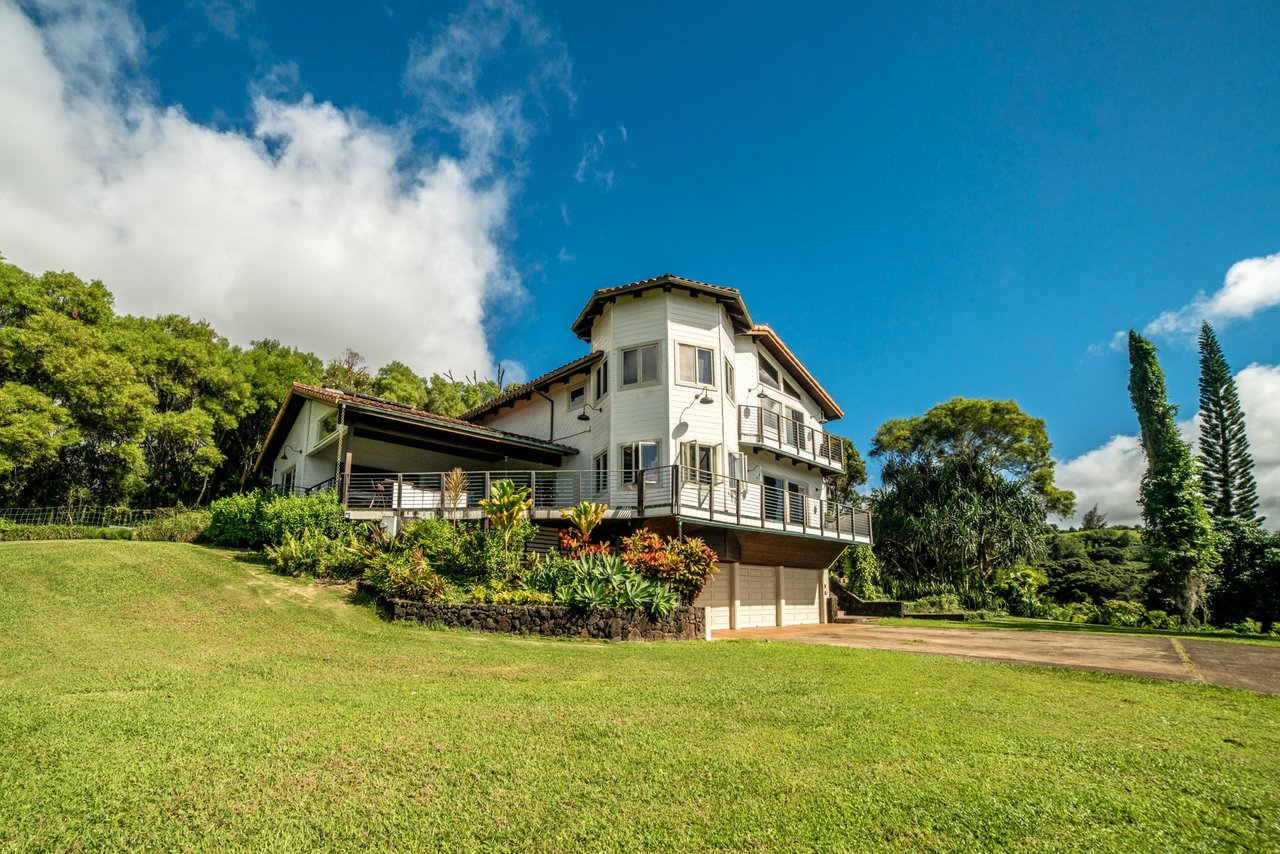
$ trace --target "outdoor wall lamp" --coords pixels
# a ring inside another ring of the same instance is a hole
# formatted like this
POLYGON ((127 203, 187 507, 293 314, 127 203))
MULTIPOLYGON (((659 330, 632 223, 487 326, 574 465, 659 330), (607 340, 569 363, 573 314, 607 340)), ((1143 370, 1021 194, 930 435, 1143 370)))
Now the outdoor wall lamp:
POLYGON ((589 403, 586 403, 577 417, 578 421, 586 422, 590 420, 590 417, 587 413, 586 409, 593 409, 598 413, 603 414, 603 410, 589 403))
POLYGON ((281 461, 288 461, 287 451, 292 450, 297 454, 302 454, 301 449, 294 448, 291 446, 285 445, 285 451, 281 455, 281 461))
POLYGON ((707 405, 714 403, 714 401, 709 392, 709 388, 704 386, 698 401, 700 404, 707 405))
POLYGON ((762 382, 750 391, 755 392, 757 397, 761 399, 767 399, 768 395, 762 382))

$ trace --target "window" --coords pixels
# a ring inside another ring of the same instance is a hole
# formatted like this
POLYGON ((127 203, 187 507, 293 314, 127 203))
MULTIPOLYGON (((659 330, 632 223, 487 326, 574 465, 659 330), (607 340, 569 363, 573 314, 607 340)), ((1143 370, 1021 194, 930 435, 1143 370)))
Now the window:
POLYGON ((805 413, 801 410, 791 408, 789 412, 790 419, 788 425, 788 434, 787 439, 788 443, 795 446, 800 450, 806 450, 806 444, 807 430, 804 423, 805 413))
POLYGON ((656 468, 658 461, 658 442, 635 442, 621 445, 621 453, 622 483, 628 485, 636 484, 642 471, 645 483, 657 483, 658 473, 656 468))
POLYGON ((597 402, 604 397, 608 392, 608 361, 606 357, 595 370, 595 398, 597 402))
POLYGON ((740 481, 745 480, 747 476, 747 461, 745 456, 741 453, 729 452, 728 459, 729 464, 728 473, 730 477, 740 481))
POLYGON ((684 469, 683 476, 690 478, 699 483, 708 484, 712 483, 714 472, 717 446, 704 445, 695 441, 681 444, 681 464, 684 469))
POLYGON ((621 350, 622 364, 621 387, 626 387, 656 383, 658 379, 658 344, 649 344, 643 346, 625 349, 621 350))
POLYGON ((574 409, 583 405, 586 400, 586 384, 583 383, 569 389, 568 394, 568 409, 574 409))
POLYGON ((780 381, 778 369, 761 356, 759 359, 759 380, 761 384, 776 389, 780 389, 780 381))
POLYGON ((766 475, 763 479, 764 493, 763 498, 765 519, 797 524, 806 522, 805 512, 808 492, 808 485, 766 475))
POLYGON ((678 382, 710 387, 714 385, 713 367, 714 361, 714 353, 713 349, 684 344, 677 344, 678 372, 678 382))
POLYGON ((728 397, 730 402, 734 401, 736 395, 735 386, 735 375, 732 361, 727 358, 724 361, 724 381, 725 393, 728 397))
POLYGON ((295 482, 296 466, 291 467, 281 475, 280 486, 280 491, 284 493, 293 493, 295 482))
POLYGON ((608 453, 606 451, 594 457, 593 464, 593 485, 595 493, 602 493, 608 491, 608 453))
POLYGON ((790 381, 784 378, 782 382, 782 389, 784 393, 798 400, 802 397, 798 389, 790 383, 790 381))

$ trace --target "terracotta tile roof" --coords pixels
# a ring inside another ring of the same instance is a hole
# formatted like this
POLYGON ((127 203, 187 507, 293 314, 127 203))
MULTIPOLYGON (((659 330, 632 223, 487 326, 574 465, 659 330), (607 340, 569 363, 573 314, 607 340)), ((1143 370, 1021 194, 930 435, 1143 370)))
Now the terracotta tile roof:
POLYGON ((627 293, 639 293, 656 288, 685 290, 692 293, 709 295, 723 303, 738 332, 747 332, 753 323, 740 293, 737 289, 684 278, 670 273, 665 273, 659 276, 595 291, 572 325, 572 331, 583 340, 589 340, 592 322, 603 312, 604 307, 618 297, 627 293))
POLYGON ((521 385, 510 389, 502 394, 463 413, 460 418, 469 421, 498 410, 510 403, 531 396, 537 391, 542 391, 557 382, 569 379, 578 374, 586 374, 604 355, 603 351, 593 351, 521 385))
POLYGON ((566 445, 497 429, 468 421, 419 409, 362 393, 355 393, 294 382, 281 405, 255 466, 256 471, 267 458, 275 443, 284 441, 283 424, 292 399, 299 398, 314 400, 336 406, 342 404, 366 411, 383 412, 430 426, 434 424, 446 429, 495 440, 567 454, 578 454, 578 449, 566 445))
POLYGON ((770 326, 763 324, 756 324, 746 333, 761 340, 763 345, 804 388, 821 408, 828 420, 834 420, 844 417, 844 411, 805 367, 770 326))

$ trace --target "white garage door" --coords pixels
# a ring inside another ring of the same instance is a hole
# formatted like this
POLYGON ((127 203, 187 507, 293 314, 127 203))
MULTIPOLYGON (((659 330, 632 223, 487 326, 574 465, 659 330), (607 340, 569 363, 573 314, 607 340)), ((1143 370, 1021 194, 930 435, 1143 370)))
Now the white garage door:
POLYGON ((765 567, 740 565, 738 577, 738 597, 739 603, 738 628, 744 628, 760 626, 773 626, 777 624, 776 598, 776 570, 772 567, 765 567))
POLYGON ((783 572, 784 612, 784 624, 789 625, 812 624, 819 623, 821 618, 820 603, 822 570, 817 570, 785 568, 783 572))
POLYGON ((706 607, 710 609, 710 630, 730 629, 730 610, 732 602, 731 593, 731 566, 720 566, 718 571, 713 577, 710 583, 704 588, 695 604, 700 607, 706 607))

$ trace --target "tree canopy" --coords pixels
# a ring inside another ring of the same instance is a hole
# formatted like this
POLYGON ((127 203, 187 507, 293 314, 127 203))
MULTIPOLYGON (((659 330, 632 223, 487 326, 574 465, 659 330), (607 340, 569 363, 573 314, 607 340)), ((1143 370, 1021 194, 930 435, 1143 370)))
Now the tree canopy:
POLYGON ((250 471, 282 400, 293 382, 319 383, 349 391, 373 391, 410 405, 455 415, 499 392, 495 381, 459 382, 438 373, 427 380, 395 361, 372 376, 358 353, 348 349, 325 366, 318 357, 271 340, 257 341, 245 348, 231 344, 208 324, 175 314, 151 318, 116 315, 112 295, 100 281, 86 282, 65 271, 36 276, 0 259, 0 504, 128 503, 138 506, 196 504, 225 493, 260 484, 250 471))
POLYGON ((1075 494, 1055 487, 1052 448, 1044 420, 1027 415, 1014 400, 967 399, 958 397, 933 407, 921 416, 887 421, 877 431, 872 442, 871 456, 882 459, 886 477, 891 479, 894 470, 916 461, 938 463, 951 460, 980 464, 1015 481, 1027 483, 1044 501, 1049 512, 1066 516, 1074 511, 1075 494))

